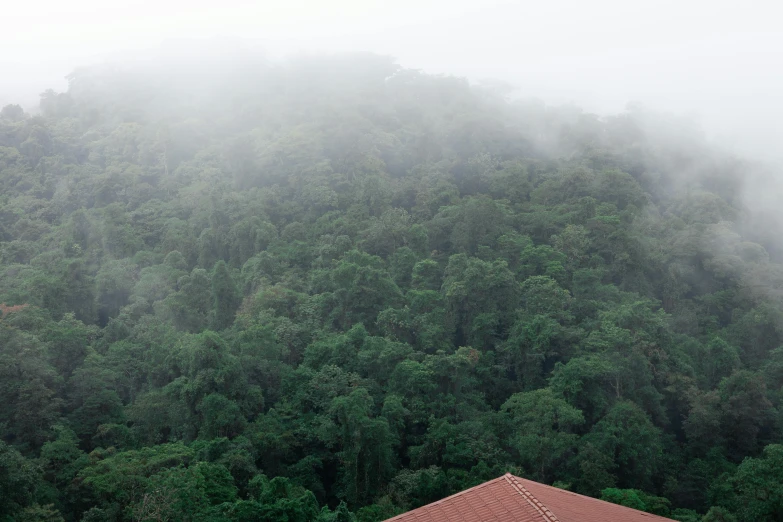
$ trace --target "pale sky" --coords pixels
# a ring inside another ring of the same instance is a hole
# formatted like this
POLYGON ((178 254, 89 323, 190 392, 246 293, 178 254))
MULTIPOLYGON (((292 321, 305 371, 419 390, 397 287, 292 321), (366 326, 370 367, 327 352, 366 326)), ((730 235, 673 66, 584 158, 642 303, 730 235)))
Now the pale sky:
POLYGON ((37 94, 49 86, 62 91, 67 87, 63 77, 76 66, 99 62, 116 52, 157 48, 164 40, 221 37, 248 39, 274 52, 362 50, 394 55, 403 66, 479 79, 489 77, 509 81, 528 93, 553 103, 571 101, 599 114, 619 111, 631 100, 674 112, 698 114, 708 133, 722 135, 726 143, 754 154, 766 153, 783 159, 783 8, 773 1, 669 0, 547 0, 529 1, 481 0, 321 0, 246 1, 242 0, 193 0, 181 3, 168 0, 26 0, 3 6, 4 25, 0 34, 0 102, 36 103, 37 94))

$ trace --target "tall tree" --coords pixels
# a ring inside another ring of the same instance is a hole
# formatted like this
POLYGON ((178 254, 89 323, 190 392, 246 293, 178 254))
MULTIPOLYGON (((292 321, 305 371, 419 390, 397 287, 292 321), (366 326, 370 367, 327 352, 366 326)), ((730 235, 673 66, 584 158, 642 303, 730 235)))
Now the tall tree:
POLYGON ((221 330, 230 326, 234 321, 235 313, 240 303, 240 298, 238 294, 236 286, 225 262, 221 260, 216 263, 214 267, 211 280, 212 286, 213 325, 216 330, 221 330))

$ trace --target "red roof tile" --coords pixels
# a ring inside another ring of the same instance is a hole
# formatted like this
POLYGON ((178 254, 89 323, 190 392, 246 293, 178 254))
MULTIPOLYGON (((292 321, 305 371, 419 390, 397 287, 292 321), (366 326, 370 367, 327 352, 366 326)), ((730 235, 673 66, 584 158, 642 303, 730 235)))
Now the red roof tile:
POLYGON ((547 518, 540 509, 531 502, 510 479, 511 475, 505 475, 438 501, 389 519, 389 521, 402 522, 479 522, 558 522, 556 518, 547 518))
POLYGON ((632 509, 506 474, 500 477, 438 501, 392 518, 386 522, 403 522, 664 522, 670 519, 632 509))
POLYGON ((513 481, 521 484, 544 505, 553 511, 561 522, 657 522, 672 521, 670 519, 578 494, 518 477, 511 476, 513 481))

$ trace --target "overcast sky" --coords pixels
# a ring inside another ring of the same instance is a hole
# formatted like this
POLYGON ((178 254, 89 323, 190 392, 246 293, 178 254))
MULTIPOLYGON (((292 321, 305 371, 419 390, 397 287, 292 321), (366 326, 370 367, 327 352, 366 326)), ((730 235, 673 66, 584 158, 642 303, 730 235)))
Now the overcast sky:
POLYGON ((783 158, 783 30, 779 6, 774 1, 668 0, 645 1, 587 0, 504 1, 500 0, 286 0, 282 1, 192 0, 180 3, 168 0, 27 0, 4 6, 0 46, 0 103, 15 101, 33 103, 44 88, 66 89, 64 76, 76 66, 99 62, 113 53, 154 48, 171 39, 230 37, 250 40, 277 54, 299 51, 364 50, 394 55, 403 66, 470 77, 503 79, 517 85, 524 92, 554 103, 572 101, 593 112, 619 112, 629 101, 640 101, 651 107, 698 115, 707 131, 748 152, 783 158))

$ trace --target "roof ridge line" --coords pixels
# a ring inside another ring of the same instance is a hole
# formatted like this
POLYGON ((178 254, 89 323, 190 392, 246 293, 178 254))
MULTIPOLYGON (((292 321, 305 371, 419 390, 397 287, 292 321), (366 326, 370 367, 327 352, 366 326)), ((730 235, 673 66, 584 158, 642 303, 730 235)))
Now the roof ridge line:
POLYGON ((549 522, 560 522, 557 516, 546 506, 542 503, 528 490, 521 483, 517 481, 515 476, 510 473, 506 473, 503 477, 530 505, 540 513, 543 518, 549 522))
POLYGON ((391 522, 412 512, 422 508, 443 503, 453 498, 458 497, 468 492, 475 490, 493 483, 501 481, 506 478, 505 475, 482 483, 439 500, 400 514, 388 519, 385 519, 384 522, 391 522))
MULTIPOLYGON (((530 482, 535 482, 536 485, 542 487, 555 490, 559 493, 577 497, 582 501, 591 501, 603 505, 619 506, 617 504, 586 495, 581 494, 571 491, 558 488, 548 484, 532 481, 530 482)), ((672 520, 665 517, 626 506, 621 506, 627 509, 635 512, 643 516, 654 518, 661 518, 664 520, 672 520)), ((529 480, 506 473, 515 479, 525 480, 529 480)))

